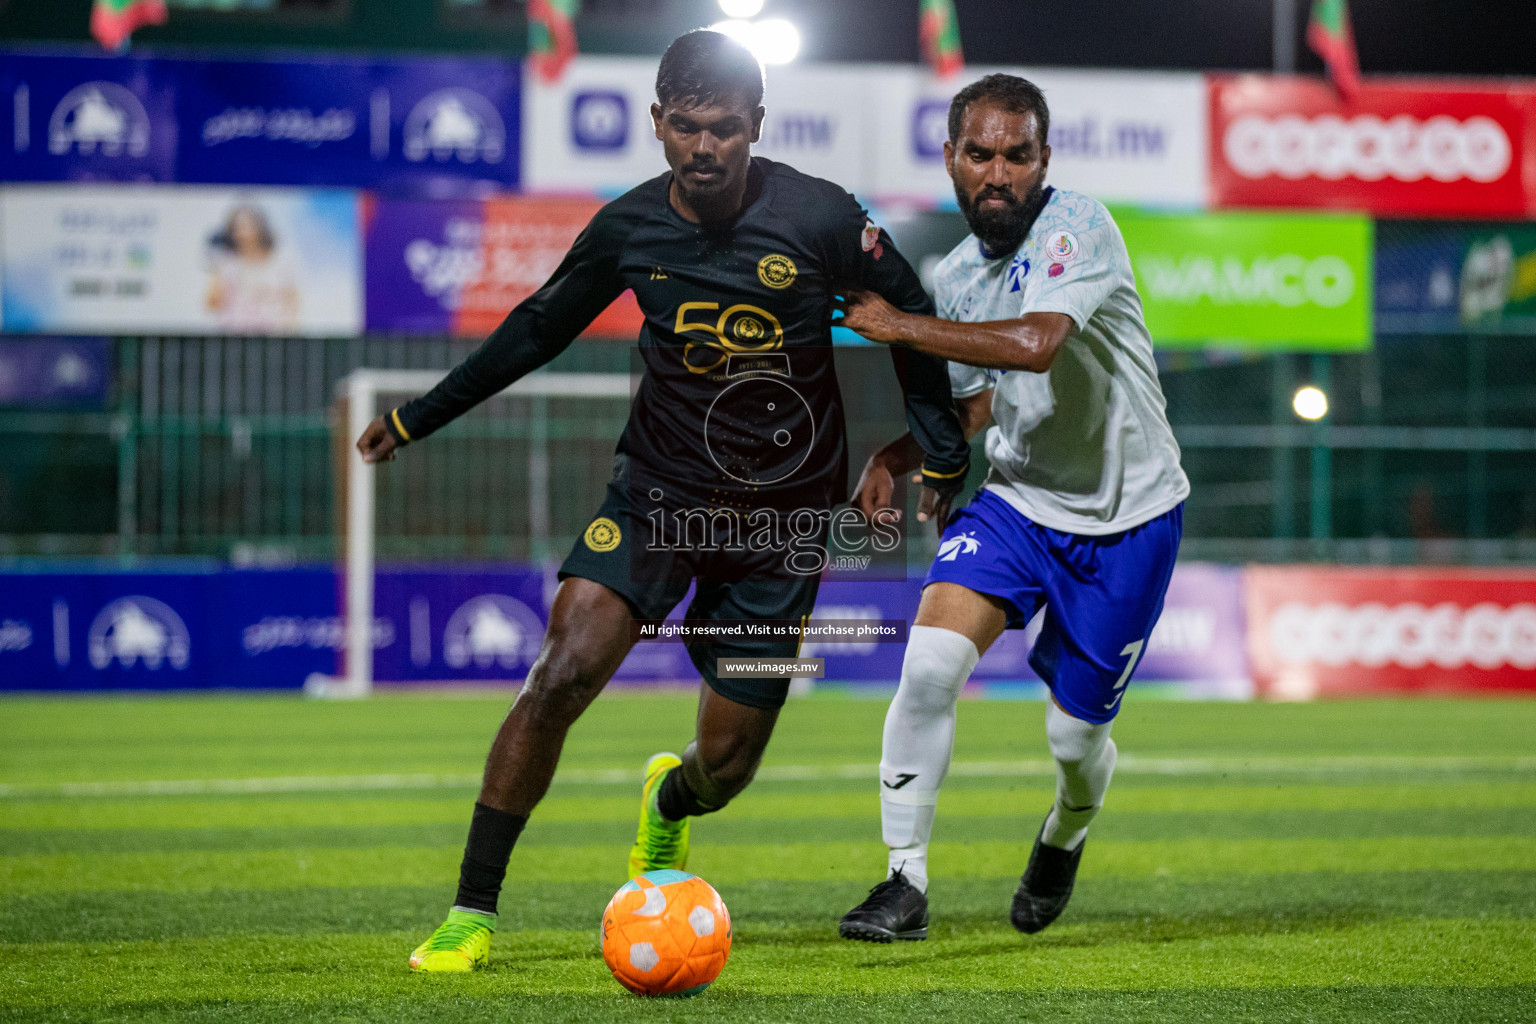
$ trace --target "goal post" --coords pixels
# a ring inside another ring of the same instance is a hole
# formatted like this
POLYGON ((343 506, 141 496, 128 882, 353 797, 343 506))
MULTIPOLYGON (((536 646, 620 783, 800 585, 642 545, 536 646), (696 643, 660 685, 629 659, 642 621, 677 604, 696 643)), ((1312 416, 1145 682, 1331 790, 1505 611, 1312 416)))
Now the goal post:
MULTIPOLYGON (((444 371, 359 368, 338 381, 336 414, 332 420, 335 433, 337 501, 342 533, 339 605, 344 623, 341 669, 338 675, 311 674, 303 688, 308 695, 327 698, 356 698, 370 695, 374 681, 374 595, 378 550, 377 512, 378 467, 364 463, 354 445, 371 421, 388 409, 380 399, 389 398, 388 407, 432 389, 444 376, 444 371)), ((485 403, 465 419, 480 425, 477 436, 491 443, 515 438, 524 450, 526 547, 530 561, 545 562, 552 556, 551 440, 548 429, 548 405, 551 400, 577 400, 584 409, 600 400, 622 401, 625 416, 639 379, 628 374, 539 372, 526 376, 485 403), (498 400, 525 399, 523 403, 498 400)), ((616 430, 603 438, 591 437, 583 440, 605 441, 610 450, 617 437, 616 430)))

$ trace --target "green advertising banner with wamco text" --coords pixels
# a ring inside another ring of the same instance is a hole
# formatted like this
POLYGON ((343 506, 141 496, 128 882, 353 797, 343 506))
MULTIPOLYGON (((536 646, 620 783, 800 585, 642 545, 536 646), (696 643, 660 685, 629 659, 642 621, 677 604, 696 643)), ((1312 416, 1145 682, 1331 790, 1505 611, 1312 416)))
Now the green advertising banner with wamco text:
POLYGON ((1158 346, 1243 348, 1258 350, 1334 352, 1367 350, 1371 347, 1373 300, 1373 224, 1369 218, 1353 216, 1295 216, 1269 213, 1163 214, 1116 211, 1115 216, 1126 242, 1150 333, 1158 346))

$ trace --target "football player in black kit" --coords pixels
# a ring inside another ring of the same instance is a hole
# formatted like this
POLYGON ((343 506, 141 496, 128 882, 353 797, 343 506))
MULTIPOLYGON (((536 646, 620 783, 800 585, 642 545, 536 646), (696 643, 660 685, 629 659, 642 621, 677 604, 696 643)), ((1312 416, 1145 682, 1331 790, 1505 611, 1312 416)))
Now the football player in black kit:
MULTIPOLYGON (((852 196, 837 186, 749 153, 764 120, 762 68, 746 48, 718 32, 698 31, 677 38, 661 60, 651 114, 670 170, 606 205, 593 217, 552 277, 431 392, 374 420, 357 444, 367 462, 385 461, 557 355, 626 288, 633 289, 645 317, 638 344, 646 368, 615 458, 615 474, 599 512, 564 563, 541 653, 491 745, 465 851, 457 897, 447 919, 409 958, 415 971, 465 971, 485 963, 511 849, 552 778, 568 729, 605 685, 635 642, 635 624, 663 619, 694 583, 688 620, 804 620, 814 605, 821 564, 795 555, 824 542, 830 511, 847 498, 848 453, 829 333, 837 296, 850 287, 870 289, 905 311, 934 315, 917 276, 852 196), (697 510, 730 536, 733 523, 767 542, 693 545, 686 511, 697 510)), ((695 739, 681 756, 661 754, 647 762, 631 874, 686 865, 689 817, 718 810, 750 783, 788 690, 789 678, 719 678, 715 662, 721 656, 793 657, 797 640, 690 642, 689 653, 703 678, 695 739)), ((919 519, 943 519, 969 463, 944 361, 898 347, 892 351, 912 434, 925 452, 919 519)))

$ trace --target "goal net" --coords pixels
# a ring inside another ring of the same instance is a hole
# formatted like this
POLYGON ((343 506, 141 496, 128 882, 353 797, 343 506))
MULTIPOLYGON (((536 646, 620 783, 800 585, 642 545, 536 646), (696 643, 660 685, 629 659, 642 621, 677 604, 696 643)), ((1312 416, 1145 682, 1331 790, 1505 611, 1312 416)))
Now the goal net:
POLYGON ((332 419, 338 523, 342 538, 341 609, 345 625, 343 655, 338 676, 311 675, 305 692, 320 697, 361 697, 370 693, 374 682, 374 577, 379 562, 454 563, 509 561, 538 565, 550 563, 572 544, 600 503, 611 472, 613 447, 625 424, 637 378, 624 374, 535 372, 477 407, 419 446, 409 446, 396 461, 379 466, 365 465, 353 445, 373 418, 434 387, 443 371, 358 369, 340 381, 332 419))

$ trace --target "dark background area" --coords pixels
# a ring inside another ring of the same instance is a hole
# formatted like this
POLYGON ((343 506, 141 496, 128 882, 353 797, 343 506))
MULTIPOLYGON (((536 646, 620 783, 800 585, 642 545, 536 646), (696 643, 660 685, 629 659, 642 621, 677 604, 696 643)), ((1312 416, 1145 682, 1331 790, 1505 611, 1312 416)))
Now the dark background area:
MULTIPOLYGON (((1263 70, 1272 67, 1272 0, 1180 0, 1152 3, 1141 0, 1077 0, 1069 4, 1018 0, 956 0, 965 56, 970 63, 1142 68, 1263 70)), ((318 47, 340 49, 498 51, 521 55, 526 39, 526 5, 518 0, 330 0, 267 12, 173 11, 169 25, 140 30, 135 45, 157 47, 318 47)), ((1350 0, 1362 68, 1368 74, 1459 74, 1488 76, 1536 74, 1536 7, 1528 3, 1451 3, 1446 0, 1350 0)), ((802 28, 805 60, 917 61, 918 0, 768 0, 763 16, 784 16, 802 28)), ((679 33, 723 18, 714 0, 586 0, 577 28, 585 52, 656 54, 679 33)), ((86 42, 90 0, 0 0, 0 41, 86 42)), ((1301 39, 1310 3, 1295 0, 1299 71, 1316 72, 1322 67, 1301 39)))

